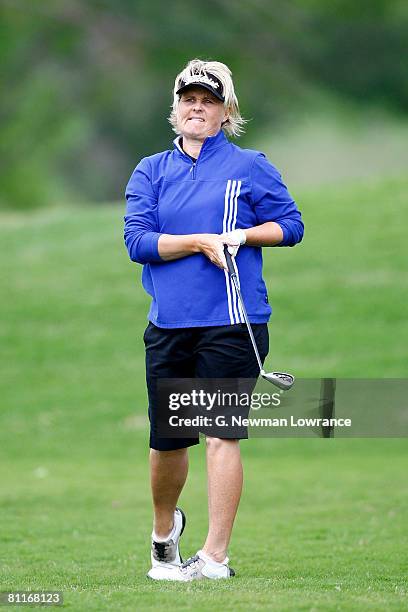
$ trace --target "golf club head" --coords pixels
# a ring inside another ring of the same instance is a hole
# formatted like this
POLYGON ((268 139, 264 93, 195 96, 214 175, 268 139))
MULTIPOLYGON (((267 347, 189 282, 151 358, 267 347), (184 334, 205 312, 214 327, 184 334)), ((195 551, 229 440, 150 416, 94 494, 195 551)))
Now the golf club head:
POLYGON ((295 379, 293 376, 287 373, 279 372, 274 372, 268 373, 261 369, 260 375, 266 380, 270 382, 279 388, 283 390, 289 390, 293 386, 295 379))

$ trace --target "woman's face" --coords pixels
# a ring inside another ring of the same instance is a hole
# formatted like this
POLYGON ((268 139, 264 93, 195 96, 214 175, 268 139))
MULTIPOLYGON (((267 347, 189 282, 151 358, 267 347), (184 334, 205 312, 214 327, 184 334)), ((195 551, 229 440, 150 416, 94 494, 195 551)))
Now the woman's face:
POLYGON ((204 141, 208 136, 212 136, 217 134, 221 128, 222 124, 227 118, 223 102, 206 89, 198 86, 195 86, 182 93, 180 99, 177 111, 177 126, 182 136, 190 139, 204 141))

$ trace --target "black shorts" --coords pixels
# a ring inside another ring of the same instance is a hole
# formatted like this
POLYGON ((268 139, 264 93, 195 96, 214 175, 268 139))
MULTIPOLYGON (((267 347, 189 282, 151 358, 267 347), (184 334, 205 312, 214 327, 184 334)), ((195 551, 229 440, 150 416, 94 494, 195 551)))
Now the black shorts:
MULTIPOLYGON (((246 325, 242 324, 221 326, 166 329, 157 327, 150 322, 144 333, 144 340, 146 351, 146 378, 149 401, 150 447, 157 450, 174 450, 191 446, 199 443, 199 437, 185 438, 167 438, 157 436, 157 412, 159 403, 157 393, 157 380, 163 378, 205 378, 209 379, 234 378, 256 379, 259 374, 259 368, 246 325)), ((269 346, 269 339, 267 323, 252 325, 262 363, 268 354, 269 346)), ((244 433, 240 438, 247 438, 244 433)))

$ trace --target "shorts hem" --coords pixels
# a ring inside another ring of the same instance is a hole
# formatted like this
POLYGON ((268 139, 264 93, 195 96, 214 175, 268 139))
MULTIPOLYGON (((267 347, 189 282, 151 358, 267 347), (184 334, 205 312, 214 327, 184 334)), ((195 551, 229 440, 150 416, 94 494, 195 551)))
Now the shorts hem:
POLYGON ((199 438, 186 440, 181 438, 180 439, 168 438, 163 438, 159 441, 154 441, 150 440, 149 445, 150 449, 161 451, 167 451, 178 450, 199 444, 200 442, 199 438))

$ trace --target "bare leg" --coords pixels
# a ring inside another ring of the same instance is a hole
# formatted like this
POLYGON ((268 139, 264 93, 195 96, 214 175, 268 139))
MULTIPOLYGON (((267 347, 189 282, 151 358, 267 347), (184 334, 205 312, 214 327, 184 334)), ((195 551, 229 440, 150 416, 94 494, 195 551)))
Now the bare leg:
POLYGON ((207 437, 207 467, 208 489, 209 523, 209 530, 203 551, 216 561, 221 562, 225 559, 233 525, 242 491, 243 473, 238 440, 231 440, 207 437))
POLYGON ((158 451, 151 448, 150 453, 151 484, 154 512, 154 530, 157 536, 164 538, 170 533, 173 527, 174 519, 174 513, 178 499, 185 483, 188 472, 188 450, 185 448, 172 451, 158 451))

